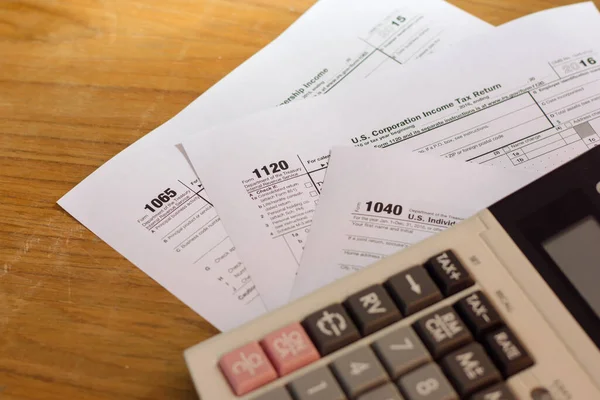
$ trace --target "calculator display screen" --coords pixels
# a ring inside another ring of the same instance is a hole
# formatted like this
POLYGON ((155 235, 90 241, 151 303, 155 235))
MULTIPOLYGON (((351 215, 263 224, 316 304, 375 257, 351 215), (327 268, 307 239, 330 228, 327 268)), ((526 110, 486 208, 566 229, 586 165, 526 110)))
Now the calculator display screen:
POLYGON ((598 282, 600 282, 600 225, 594 217, 588 216, 555 234, 542 242, 542 246, 565 276, 579 292, 598 317, 600 315, 600 290, 598 290, 598 282))
POLYGON ((576 158, 544 175, 518 191, 489 207, 489 209, 555 295, 596 345, 600 350, 600 146, 596 146, 576 158))
MULTIPOLYGON (((600 350, 600 260, 600 204, 596 204, 598 192, 594 189, 593 193, 576 188, 566 191, 553 180, 542 179, 533 183, 528 190, 509 197, 490 208, 503 227, 557 297, 600 350)), ((570 173, 568 177, 564 182, 574 181, 570 173)))

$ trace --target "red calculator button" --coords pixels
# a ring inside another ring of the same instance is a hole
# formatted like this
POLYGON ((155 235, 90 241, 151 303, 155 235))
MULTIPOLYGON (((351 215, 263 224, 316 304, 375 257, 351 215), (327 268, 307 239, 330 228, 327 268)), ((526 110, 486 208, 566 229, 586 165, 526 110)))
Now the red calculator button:
POLYGON ((245 394, 270 382, 277 378, 277 374, 263 350, 257 342, 252 342, 225 355, 219 360, 219 366, 226 377, 235 394, 239 396, 245 394))
POLYGON ((268 335, 260 342, 281 377, 298 369, 319 359, 320 355, 303 328, 300 323, 293 323, 268 335))

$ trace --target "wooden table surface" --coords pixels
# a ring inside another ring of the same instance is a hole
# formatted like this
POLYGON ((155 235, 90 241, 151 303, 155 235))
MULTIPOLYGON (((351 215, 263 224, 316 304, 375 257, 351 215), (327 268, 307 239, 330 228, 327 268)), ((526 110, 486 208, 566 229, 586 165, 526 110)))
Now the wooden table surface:
MULTIPOLYGON (((0 399, 192 399, 196 396, 182 357, 182 350, 219 332, 57 206, 55 201, 108 159, 172 116, 280 33, 315 1, 312 0, 0 0, 0 399)), ((453 0, 454 4, 495 25, 526 14, 573 1, 453 0)))

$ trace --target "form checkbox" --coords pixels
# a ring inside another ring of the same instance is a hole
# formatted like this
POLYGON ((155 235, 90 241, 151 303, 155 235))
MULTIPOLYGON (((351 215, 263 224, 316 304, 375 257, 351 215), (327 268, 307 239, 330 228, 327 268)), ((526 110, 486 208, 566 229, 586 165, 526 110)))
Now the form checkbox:
POLYGON ((315 197, 317 196, 317 192, 315 191, 311 191, 310 194, 311 197, 315 197))
POLYGON ((309 182, 307 182, 304 184, 305 188, 309 188, 313 185, 309 182))

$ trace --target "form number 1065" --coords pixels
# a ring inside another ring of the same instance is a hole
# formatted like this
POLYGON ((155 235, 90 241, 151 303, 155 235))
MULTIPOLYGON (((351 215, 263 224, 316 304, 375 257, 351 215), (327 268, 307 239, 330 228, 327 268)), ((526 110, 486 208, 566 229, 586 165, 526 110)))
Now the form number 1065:
POLYGON ((161 193, 155 198, 151 200, 150 204, 146 204, 144 208, 154 213, 156 208, 161 208, 164 204, 168 202, 178 194, 175 191, 169 188, 168 188, 162 193, 161 193))

